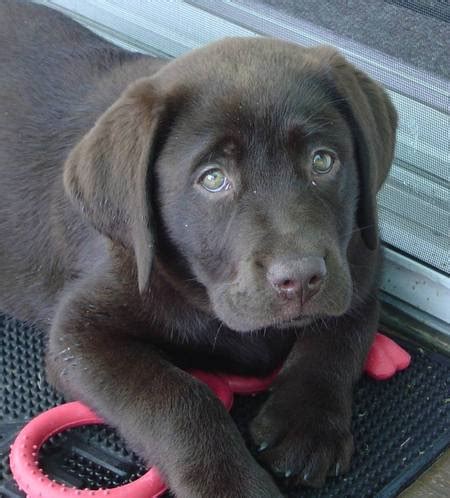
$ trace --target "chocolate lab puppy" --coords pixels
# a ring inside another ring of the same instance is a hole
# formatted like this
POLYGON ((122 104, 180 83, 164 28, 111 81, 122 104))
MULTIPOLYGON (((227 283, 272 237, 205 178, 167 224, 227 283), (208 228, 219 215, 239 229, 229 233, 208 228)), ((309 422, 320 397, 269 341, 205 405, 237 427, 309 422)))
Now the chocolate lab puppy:
POLYGON ((118 49, 57 12, 33 4, 3 0, 0 5, 0 309, 48 330, 47 370, 50 381, 69 399, 80 399, 104 417, 149 465, 156 465, 177 497, 221 497, 270 498, 281 496, 269 473, 274 471, 311 485, 321 485, 328 474, 338 475, 348 468, 353 449, 350 427, 353 384, 359 377, 377 325, 376 277, 379 264, 376 195, 388 172, 393 153, 397 115, 384 90, 330 47, 305 48, 273 39, 229 39, 201 48, 171 62, 118 49), (228 413, 207 387, 184 371, 189 367, 253 375, 267 375, 283 364, 271 395, 250 427, 259 451, 259 464, 251 455, 228 413))

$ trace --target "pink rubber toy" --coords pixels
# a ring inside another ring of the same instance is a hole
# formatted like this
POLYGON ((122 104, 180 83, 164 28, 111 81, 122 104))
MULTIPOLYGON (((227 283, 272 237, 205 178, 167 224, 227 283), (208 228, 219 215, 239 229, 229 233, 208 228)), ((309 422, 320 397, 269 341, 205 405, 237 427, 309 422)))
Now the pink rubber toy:
POLYGON ((364 368, 365 373, 376 380, 386 380, 394 375, 398 371, 404 370, 410 365, 411 357, 408 352, 402 348, 390 338, 380 333, 376 333, 374 341, 369 351, 364 368))
POLYGON ((150 469, 145 475, 130 483, 116 488, 93 490, 82 490, 68 487, 50 480, 38 466, 37 455, 42 444, 53 435, 70 428, 83 425, 96 424, 102 424, 103 420, 80 402, 71 402, 53 408, 39 415, 28 423, 19 434, 11 448, 10 457, 10 467, 19 488, 25 492, 28 498, 94 497, 125 498, 146 498, 159 496, 167 489, 155 468, 150 469))
MULTIPOLYGON (((22 429, 11 447, 10 458, 10 466, 14 477, 20 488, 27 494, 27 498, 75 498, 94 497, 125 498, 156 498, 168 490, 155 467, 151 468, 145 475, 130 483, 114 488, 92 490, 71 488, 50 480, 39 467, 37 455, 44 442, 52 436, 66 429, 78 426, 103 423, 102 419, 80 402, 71 402, 51 409, 37 416, 22 429)), ((249 377, 221 374, 214 374, 195 370, 190 372, 195 377, 208 385, 229 411, 232 407, 234 394, 252 394, 266 390, 270 386, 279 370, 264 378, 249 377)), ((405 369, 410 364, 411 358, 407 352, 393 341, 378 332, 367 358, 364 370, 368 375, 378 380, 384 380, 394 375, 397 371, 405 369)))

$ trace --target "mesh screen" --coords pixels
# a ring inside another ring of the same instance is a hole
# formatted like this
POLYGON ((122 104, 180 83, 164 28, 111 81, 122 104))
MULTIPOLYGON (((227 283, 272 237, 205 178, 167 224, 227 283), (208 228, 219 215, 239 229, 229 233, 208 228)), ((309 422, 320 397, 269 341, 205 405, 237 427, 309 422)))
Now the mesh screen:
MULTIPOLYGON (((417 68, 446 78, 450 78, 450 67, 448 63, 448 49, 450 6, 449 2, 428 0, 372 0, 366 3, 359 0, 322 0, 318 2, 314 0, 257 0, 296 18, 306 20, 347 38, 368 46, 417 68)), ((245 0, 235 2, 255 7, 255 0, 245 0)))

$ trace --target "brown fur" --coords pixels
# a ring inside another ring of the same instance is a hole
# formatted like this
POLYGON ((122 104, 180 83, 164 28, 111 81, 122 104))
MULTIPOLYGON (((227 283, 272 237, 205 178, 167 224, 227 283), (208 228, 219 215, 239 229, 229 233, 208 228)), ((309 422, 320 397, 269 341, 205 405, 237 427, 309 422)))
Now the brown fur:
POLYGON ((43 7, 12 0, 0 2, 0 308, 48 331, 47 367, 50 380, 69 398, 80 399, 98 411, 148 463, 157 465, 177 497, 280 497, 272 478, 250 454, 227 412, 205 387, 182 369, 192 367, 256 375, 266 374, 285 361, 271 395, 251 426, 252 436, 261 449, 259 462, 269 470, 313 486, 322 484, 327 474, 346 471, 353 449, 350 427, 352 388, 359 376, 377 324, 376 278, 379 265, 379 246, 376 222, 376 194, 389 171, 395 139, 396 113, 384 91, 330 47, 305 48, 271 39, 227 39, 169 62, 117 49, 60 14, 43 7), (203 170, 210 166, 224 169, 231 182, 231 189, 213 195, 198 184, 203 170), (318 175, 311 170, 311 154, 324 148, 333 150, 337 158, 330 174, 318 175), (319 284, 307 296, 304 291, 313 281, 319 284))

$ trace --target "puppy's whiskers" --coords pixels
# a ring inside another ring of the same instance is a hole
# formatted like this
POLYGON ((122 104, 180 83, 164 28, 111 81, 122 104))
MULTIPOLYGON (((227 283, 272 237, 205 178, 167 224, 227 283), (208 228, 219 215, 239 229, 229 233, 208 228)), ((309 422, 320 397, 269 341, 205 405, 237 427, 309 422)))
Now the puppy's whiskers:
POLYGON ((218 327, 213 341, 212 350, 214 353, 216 346, 217 340, 220 332, 223 326, 223 322, 221 321, 218 327))
POLYGON ((348 232, 345 232, 343 235, 345 236, 353 234, 353 233, 361 231, 368 228, 371 228, 377 225, 373 224, 369 224, 359 227, 359 226, 355 228, 348 232))

